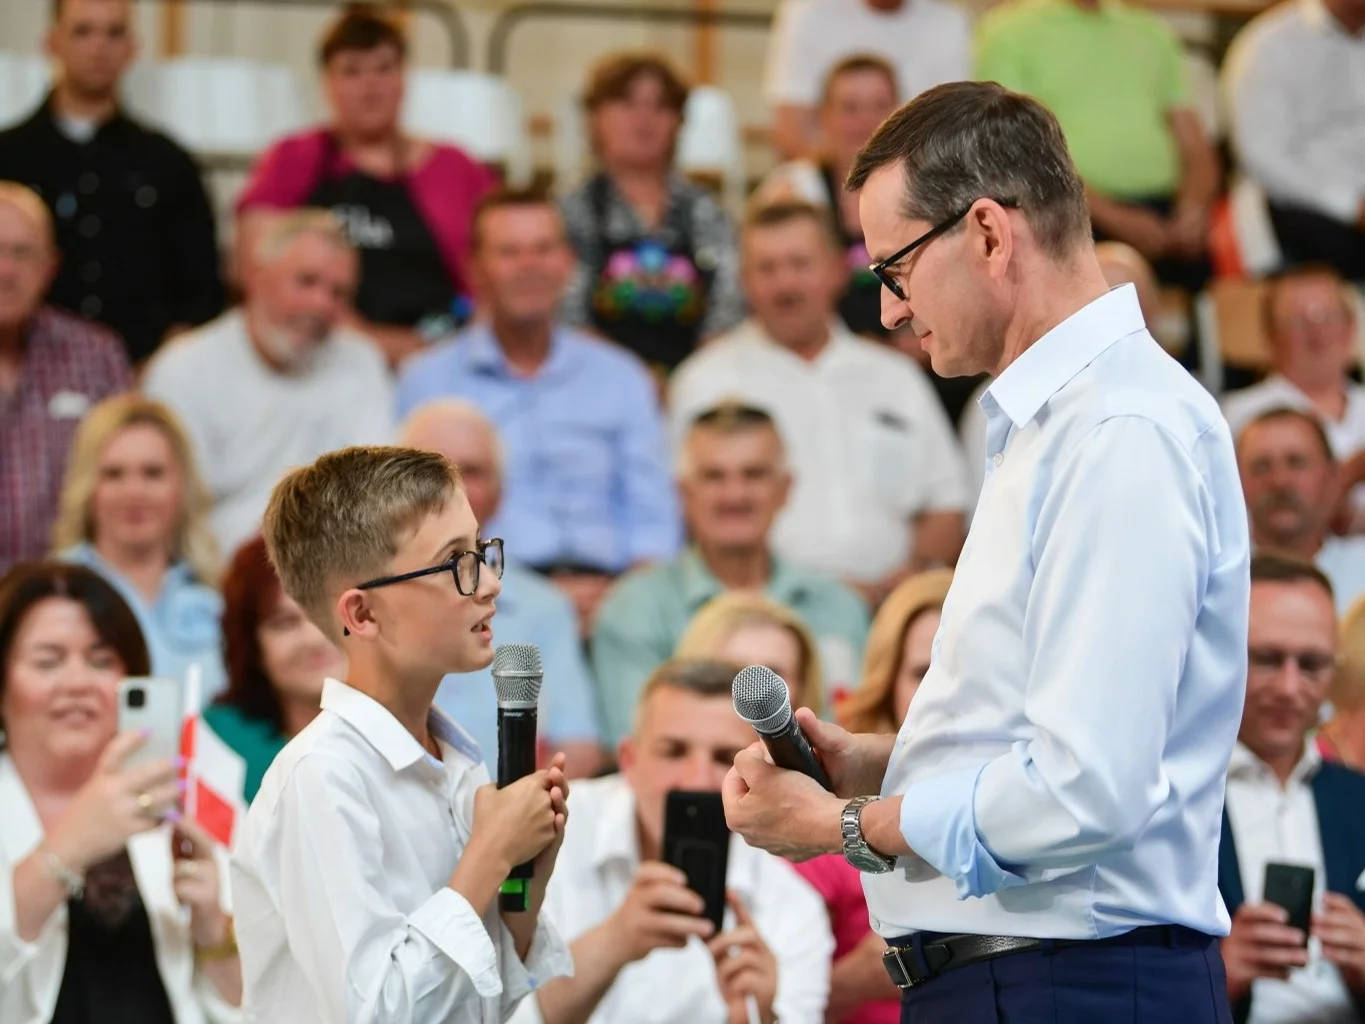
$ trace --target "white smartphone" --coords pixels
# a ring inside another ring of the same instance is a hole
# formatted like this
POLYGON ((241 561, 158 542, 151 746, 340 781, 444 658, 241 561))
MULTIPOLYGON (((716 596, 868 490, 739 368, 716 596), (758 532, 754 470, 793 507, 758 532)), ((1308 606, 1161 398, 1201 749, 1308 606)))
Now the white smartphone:
POLYGON ((165 678, 129 677, 120 684, 118 702, 118 731, 147 731, 148 740, 130 756, 124 764, 133 765, 173 759, 180 751, 183 716, 183 688, 179 681, 165 678))

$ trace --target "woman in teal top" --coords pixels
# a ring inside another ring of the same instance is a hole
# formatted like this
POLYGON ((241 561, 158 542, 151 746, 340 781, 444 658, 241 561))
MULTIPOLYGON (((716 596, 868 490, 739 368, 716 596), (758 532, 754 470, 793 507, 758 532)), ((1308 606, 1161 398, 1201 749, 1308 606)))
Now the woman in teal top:
POLYGON ((245 801, 253 801, 268 767, 284 745, 317 715, 324 681, 327 677, 343 678, 347 670, 345 658, 284 592, 267 556, 263 540, 258 537, 244 544, 234 556, 223 583, 224 610, 222 623, 228 684, 226 692, 204 714, 205 722, 246 761, 245 801))

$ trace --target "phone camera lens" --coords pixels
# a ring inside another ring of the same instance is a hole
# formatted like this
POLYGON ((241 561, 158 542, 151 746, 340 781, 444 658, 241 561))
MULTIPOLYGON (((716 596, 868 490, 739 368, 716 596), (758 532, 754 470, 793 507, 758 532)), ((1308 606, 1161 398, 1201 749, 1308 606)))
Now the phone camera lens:
POLYGON ((696 817, 698 812, 698 808, 694 805, 689 805, 686 810, 687 815, 690 817, 696 817))
POLYGON ((130 708, 137 709, 144 707, 146 700, 146 691, 140 687, 136 687, 129 690, 127 702, 130 708))

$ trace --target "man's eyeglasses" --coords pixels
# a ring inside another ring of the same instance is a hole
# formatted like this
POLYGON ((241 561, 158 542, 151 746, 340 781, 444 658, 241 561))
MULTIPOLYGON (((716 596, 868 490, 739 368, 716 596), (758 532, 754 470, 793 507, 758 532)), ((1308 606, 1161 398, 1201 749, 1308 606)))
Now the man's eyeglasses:
POLYGON ((496 578, 501 579, 504 571, 504 542, 500 537, 479 542, 476 550, 456 551, 444 562, 438 565, 397 575, 378 578, 359 584, 357 589, 366 590, 390 585, 444 572, 451 572, 457 591, 463 596, 474 596, 479 584, 481 567, 486 565, 496 578))
POLYGON ((1335 655, 1321 651, 1288 651, 1276 648, 1250 648, 1249 653, 1249 664, 1252 670, 1267 674, 1281 671, 1290 661, 1294 662, 1300 674, 1309 679, 1320 680, 1330 674, 1336 665, 1335 655))
MULTIPOLYGON (((870 272, 899 300, 908 302, 908 297, 900 283, 896 281, 889 271, 916 250, 948 231, 965 218, 975 204, 975 199, 973 203, 931 229, 888 257, 869 266, 870 272)), ((1018 208, 1017 201, 1010 199, 996 200, 999 205, 1008 209, 1018 208)))

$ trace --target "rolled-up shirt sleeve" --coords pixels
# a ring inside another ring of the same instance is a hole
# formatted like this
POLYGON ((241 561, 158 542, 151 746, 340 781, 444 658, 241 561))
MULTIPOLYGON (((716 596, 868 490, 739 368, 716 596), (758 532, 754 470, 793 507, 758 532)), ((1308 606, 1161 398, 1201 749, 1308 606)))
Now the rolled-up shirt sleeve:
POLYGON ((1009 886, 1047 880, 1132 846, 1169 793, 1163 760, 1174 718, 1178 686, 1216 553, 1213 499, 1195 456, 1158 424, 1140 416, 1116 416, 1090 429, 1061 461, 1042 499, 1032 554, 1035 573, 1023 625, 1028 672, 1024 709, 1033 736, 992 761, 962 767, 916 782, 902 795, 901 830, 911 849, 938 872, 953 879, 960 897, 988 895, 1009 886), (1121 722, 1122 736, 1116 743, 1114 725, 1121 722))
POLYGON ((22 969, 39 955, 40 948, 37 943, 23 940, 18 932, 16 897, 14 886, 14 872, 21 861, 8 865, 0 882, 0 987, 7 987, 16 983, 22 969))
POLYGON ((520 966, 501 960, 485 922, 465 898, 445 886, 407 914, 394 905, 385 884, 379 819, 367 808, 371 801, 358 770, 333 756, 314 754, 300 760, 283 792, 275 816, 278 830, 279 898, 289 947, 312 988, 323 1019, 370 1024, 393 1021, 474 1024, 482 1020, 482 1000, 504 997, 504 973, 516 981, 520 966), (326 801, 307 795, 328 793, 326 801))

